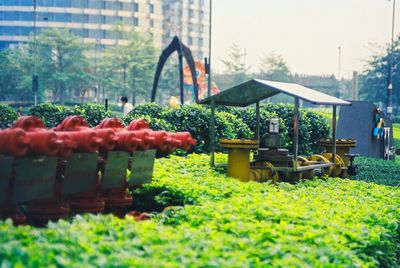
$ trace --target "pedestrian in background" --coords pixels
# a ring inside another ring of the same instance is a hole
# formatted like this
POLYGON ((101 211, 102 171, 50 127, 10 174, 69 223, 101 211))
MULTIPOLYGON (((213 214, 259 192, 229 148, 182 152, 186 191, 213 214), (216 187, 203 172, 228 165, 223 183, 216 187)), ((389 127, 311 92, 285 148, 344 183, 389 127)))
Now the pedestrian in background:
POLYGON ((132 104, 128 102, 128 98, 126 96, 122 96, 120 100, 121 100, 123 109, 123 116, 125 117, 133 108, 132 104))

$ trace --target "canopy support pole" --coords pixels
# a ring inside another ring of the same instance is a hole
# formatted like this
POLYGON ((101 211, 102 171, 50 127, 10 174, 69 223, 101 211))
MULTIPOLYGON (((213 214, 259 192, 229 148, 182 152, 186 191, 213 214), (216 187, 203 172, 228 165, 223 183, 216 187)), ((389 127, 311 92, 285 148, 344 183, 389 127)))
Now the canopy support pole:
POLYGON ((336 125, 337 118, 336 120, 337 112, 337 106, 335 105, 333 105, 333 109, 332 124, 332 161, 335 165, 336 163, 336 132, 337 124, 336 125))
POLYGON ((260 144, 260 103, 258 100, 256 103, 256 134, 255 132, 256 138, 260 144))
POLYGON ((299 121, 299 98, 296 97, 294 103, 294 118, 293 123, 294 139, 293 156, 294 154, 293 163, 293 168, 296 172, 297 168, 298 148, 298 142, 299 131, 298 127, 299 121))
POLYGON ((214 145, 215 139, 215 101, 213 100, 211 100, 211 113, 210 136, 210 163, 211 167, 214 167, 215 165, 215 143, 214 145))

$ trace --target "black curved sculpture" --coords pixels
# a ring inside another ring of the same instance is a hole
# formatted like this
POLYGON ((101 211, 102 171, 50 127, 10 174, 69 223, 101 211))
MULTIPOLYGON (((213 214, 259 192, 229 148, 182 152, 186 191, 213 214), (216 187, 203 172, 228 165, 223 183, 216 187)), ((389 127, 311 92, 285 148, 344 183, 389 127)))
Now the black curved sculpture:
POLYGON ((151 97, 151 102, 155 101, 158 85, 159 80, 165 63, 171 54, 177 51, 179 59, 180 91, 180 96, 181 106, 184 102, 183 73, 183 57, 185 57, 190 69, 193 81, 195 100, 197 104, 199 102, 198 95, 198 86, 196 74, 195 63, 191 53, 190 49, 181 42, 177 36, 175 36, 172 41, 168 46, 168 47, 164 49, 160 56, 155 75, 154 79, 152 92, 151 97))

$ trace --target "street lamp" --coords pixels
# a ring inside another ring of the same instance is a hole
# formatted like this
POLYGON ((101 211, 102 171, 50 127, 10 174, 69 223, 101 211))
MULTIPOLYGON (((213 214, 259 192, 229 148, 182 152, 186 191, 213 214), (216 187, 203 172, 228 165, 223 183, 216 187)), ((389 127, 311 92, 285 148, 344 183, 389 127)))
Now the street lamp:
POLYGON ((38 82, 37 67, 36 62, 37 44, 36 40, 37 30, 36 24, 37 16, 36 12, 37 2, 36 0, 33 0, 33 8, 34 28, 34 53, 33 58, 34 68, 34 72, 32 76, 32 90, 34 94, 34 104, 36 107, 37 103, 37 98, 38 86, 38 82))
POLYGON ((208 97, 211 96, 211 41, 212 29, 211 25, 212 21, 212 0, 210 0, 210 4, 209 25, 209 49, 208 66, 208 89, 207 94, 208 92, 208 97))
POLYGON ((388 85, 387 88, 387 113, 390 119, 392 119, 393 109, 392 101, 393 97, 392 95, 393 93, 393 65, 394 57, 393 59, 394 47, 394 34, 395 16, 396 4, 396 0, 393 0, 392 28, 391 43, 389 61, 388 85))

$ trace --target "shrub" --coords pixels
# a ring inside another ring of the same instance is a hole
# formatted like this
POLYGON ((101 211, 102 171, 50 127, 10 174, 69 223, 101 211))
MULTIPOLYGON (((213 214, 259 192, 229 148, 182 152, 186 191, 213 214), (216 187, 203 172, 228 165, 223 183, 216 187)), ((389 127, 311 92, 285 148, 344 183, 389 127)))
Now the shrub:
MULTIPOLYGON (((195 149, 195 152, 209 152, 210 148, 210 132, 211 134, 210 123, 211 114, 210 109, 203 106, 196 105, 189 106, 185 105, 177 109, 170 109, 162 113, 162 117, 168 122, 175 126, 177 131, 189 131, 198 142, 198 144, 195 149)), ((216 144, 220 138, 248 138, 252 136, 252 133, 248 127, 240 119, 233 115, 228 114, 224 112, 216 112, 215 117, 215 130, 216 128, 215 138, 216 144)))
MULTIPOLYGON (((279 118, 275 113, 271 113, 264 109, 260 109, 260 142, 263 146, 263 138, 265 134, 269 133, 269 126, 271 118, 278 118, 280 121, 279 131, 282 136, 282 147, 287 149, 288 133, 287 126, 283 122, 283 120, 279 118)), ((235 109, 230 111, 244 122, 244 123, 248 125, 252 132, 256 133, 256 109, 253 107, 245 109, 235 109)))
POLYGON ((106 111, 104 105, 100 104, 86 103, 88 104, 83 104, 75 106, 72 110, 73 115, 79 115, 85 118, 87 121, 90 127, 93 127, 99 124, 103 119, 108 117, 112 117, 112 113, 108 111, 106 111))
POLYGON ((31 115, 36 116, 42 120, 45 124, 47 128, 52 128, 56 126, 61 123, 64 119, 66 117, 70 115, 72 115, 72 110, 68 107, 54 104, 50 103, 42 103, 38 105, 30 107, 27 114, 31 115))
POLYGON ((163 130, 172 132, 176 131, 176 130, 175 126, 174 126, 165 120, 160 118, 152 117, 148 115, 138 115, 129 113, 128 115, 124 117, 123 121, 125 125, 129 125, 131 121, 138 119, 144 119, 148 122, 151 129, 156 130, 163 130))
POLYGON ((9 106, 7 105, 0 105, 0 129, 3 129, 8 128, 15 122, 18 117, 16 111, 9 106))
MULTIPOLYGON (((323 116, 317 114, 313 112, 307 111, 303 109, 300 109, 299 114, 299 153, 301 154, 308 155, 314 152, 317 153, 321 151, 319 144, 320 138, 327 138, 329 135, 329 128, 327 123, 323 116)), ((275 114, 282 120, 283 124, 287 127, 288 133, 288 137, 286 141, 286 148, 292 151, 293 149, 293 135, 294 137, 293 125, 294 107, 293 105, 280 103, 278 104, 273 104, 269 104, 261 105, 261 110, 265 110, 270 113, 275 114)))
POLYGON ((382 159, 362 157, 356 157, 355 162, 359 168, 359 172, 356 176, 352 177, 352 179, 370 182, 373 182, 379 184, 394 186, 400 186, 399 173, 400 175, 400 166, 397 162, 382 160, 382 159))
POLYGON ((131 111, 127 116, 130 116, 134 118, 137 118, 137 116, 144 116, 142 115, 148 116, 154 118, 161 118, 162 113, 165 112, 166 109, 159 105, 155 103, 146 103, 134 107, 131 111))

